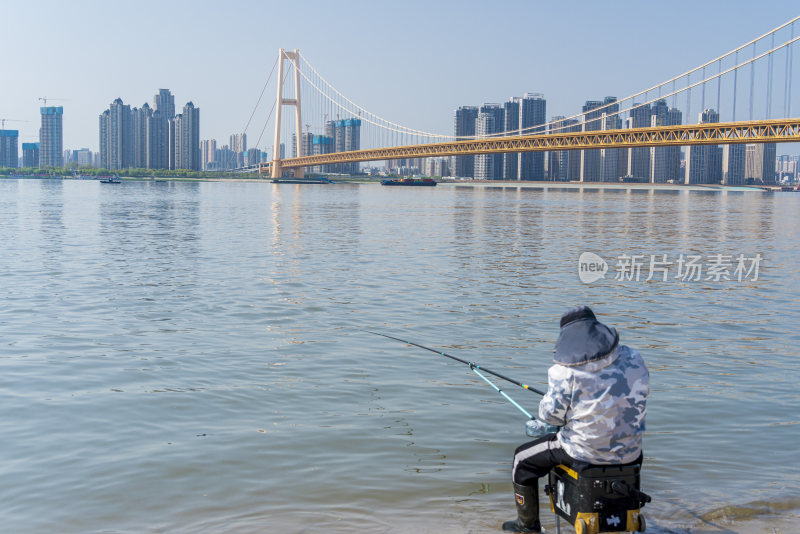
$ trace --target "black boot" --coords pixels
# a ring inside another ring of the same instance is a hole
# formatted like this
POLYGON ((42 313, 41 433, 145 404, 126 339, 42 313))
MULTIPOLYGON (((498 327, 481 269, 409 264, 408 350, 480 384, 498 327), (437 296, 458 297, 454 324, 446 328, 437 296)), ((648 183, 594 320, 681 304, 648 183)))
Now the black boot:
POLYGON ((503 531, 520 532, 542 532, 539 516, 538 485, 535 481, 533 486, 527 486, 513 483, 518 519, 511 521, 506 521, 502 526, 503 531))

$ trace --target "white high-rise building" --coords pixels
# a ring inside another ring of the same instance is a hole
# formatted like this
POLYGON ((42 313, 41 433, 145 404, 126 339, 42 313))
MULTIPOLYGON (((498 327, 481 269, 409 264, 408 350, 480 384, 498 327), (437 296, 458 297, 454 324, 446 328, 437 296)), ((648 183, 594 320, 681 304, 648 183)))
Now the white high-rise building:
MULTIPOLYGON (((476 121, 476 135, 479 137, 488 137, 503 131, 504 119, 504 109, 498 104, 485 104, 480 107, 476 121)), ((475 172, 474 176, 476 179, 491 180, 498 180, 503 178, 503 154, 484 154, 475 156, 475 172)))
POLYGON ((758 143, 756 144, 746 144, 745 178, 766 184, 775 184, 776 156, 776 143, 758 143))
POLYGON ((216 153, 217 151, 215 139, 209 139, 200 141, 201 165, 202 170, 210 170, 214 169, 214 165, 216 158, 216 153))

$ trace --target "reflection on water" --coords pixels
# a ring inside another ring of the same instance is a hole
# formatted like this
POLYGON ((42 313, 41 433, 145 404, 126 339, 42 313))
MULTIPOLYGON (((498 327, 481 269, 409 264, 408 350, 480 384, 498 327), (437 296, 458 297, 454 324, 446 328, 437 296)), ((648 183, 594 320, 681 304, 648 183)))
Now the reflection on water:
MULTIPOLYGON (((88 181, 2 180, 0 184, 0 268, 3 276, 0 333, 3 475, 0 488, 6 530, 18 532, 159 531, 352 531, 493 532, 513 514, 509 477, 511 453, 525 438, 519 413, 463 365, 359 331, 364 327, 416 340, 543 388, 561 311, 578 303, 591 304, 649 363, 651 379, 644 485, 655 501, 645 509, 652 532, 756 531, 766 523, 790 530, 798 510, 797 428, 798 291, 793 274, 799 259, 795 239, 800 213, 793 195, 639 189, 486 187, 388 188, 352 185, 318 186, 234 183, 128 182, 111 187, 88 181), (762 254, 765 260, 758 281, 617 281, 611 276, 587 286, 577 279, 577 259, 584 250, 597 253, 612 265, 623 254, 762 254)), ((508 392, 533 411, 539 397, 523 390, 508 392)), ((553 526, 552 515, 543 512, 545 526, 553 526)))

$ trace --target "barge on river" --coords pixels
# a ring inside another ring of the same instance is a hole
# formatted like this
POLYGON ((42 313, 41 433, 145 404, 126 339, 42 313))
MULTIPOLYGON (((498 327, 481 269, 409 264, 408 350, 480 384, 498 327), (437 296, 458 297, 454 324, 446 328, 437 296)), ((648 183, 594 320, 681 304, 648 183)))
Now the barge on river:
POLYGON ((433 179, 429 178, 417 179, 408 178, 399 180, 391 179, 382 180, 380 185, 389 186, 435 186, 438 184, 433 179))

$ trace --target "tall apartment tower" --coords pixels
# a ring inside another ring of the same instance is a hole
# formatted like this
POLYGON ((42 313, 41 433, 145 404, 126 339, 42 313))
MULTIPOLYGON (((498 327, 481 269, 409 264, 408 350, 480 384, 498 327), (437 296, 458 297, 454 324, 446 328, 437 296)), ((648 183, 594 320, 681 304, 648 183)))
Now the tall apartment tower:
POLYGON ((145 102, 140 109, 134 108, 131 110, 132 132, 133 137, 132 142, 132 166, 136 168, 149 168, 149 162, 148 151, 150 146, 149 131, 149 125, 152 120, 153 113, 151 107, 145 102))
MULTIPOLYGON (((520 102, 520 112, 519 127, 523 130, 522 134, 536 135, 545 133, 543 126, 546 122, 546 101, 543 95, 538 93, 525 93, 520 102)), ((519 166, 518 180, 540 180, 544 178, 544 152, 523 152, 518 154, 519 166)))
POLYGON ((310 151, 312 147, 314 135, 309 132, 300 135, 301 143, 298 148, 296 134, 292 133, 292 140, 291 157, 299 157, 311 155, 310 151))
POLYGON ((190 100, 183 108, 183 112, 172 119, 170 129, 172 154, 171 161, 174 155, 174 169, 201 170, 201 159, 199 139, 199 111, 190 100))
MULTIPOLYGON (((311 141, 312 154, 349 151, 360 150, 360 137, 361 119, 353 118, 349 119, 328 121, 325 127, 325 136, 312 136, 311 141)), ((356 162, 352 163, 335 164, 324 166, 322 172, 350 174, 357 174, 361 166, 356 162)), ((311 172, 321 172, 315 166, 311 172)))
POLYGON ((723 146, 722 167, 722 183, 726 185, 741 185, 745 184, 746 150, 746 144, 727 144, 723 146))
MULTIPOLYGON (((351 118, 343 121, 341 127, 343 127, 345 140, 345 151, 353 151, 360 150, 360 137, 361 119, 351 118)), ((360 166, 358 162, 351 163, 343 164, 343 171, 347 174, 356 174, 359 172, 360 166)))
POLYGON ((756 144, 746 144, 745 178, 766 184, 775 184, 776 156, 776 143, 758 143, 756 144))
POLYGON ((40 144, 37 142, 33 143, 22 143, 22 166, 26 168, 34 168, 39 166, 39 151, 40 144))
POLYGON ((153 99, 153 116, 148 122, 147 128, 148 132, 148 150, 147 159, 149 168, 158 169, 170 169, 172 151, 170 147, 170 121, 175 117, 175 109, 174 98, 169 89, 160 89, 153 99))
MULTIPOLYGON (((696 145, 686 147, 685 166, 685 184, 699 184, 720 183, 722 180, 722 149, 716 145, 696 145)), ((699 114, 699 124, 719 122, 719 113, 712 109, 707 109, 699 114)))
POLYGON ((201 168, 203 171, 214 169, 214 164, 216 160, 216 156, 217 148, 215 139, 209 139, 200 141, 201 161, 201 168))
MULTIPOLYGON (((310 142, 306 139, 307 144, 305 149, 311 151, 304 155, 318 155, 331 153, 333 147, 332 138, 329 136, 315 135, 311 134, 310 142)), ((329 169, 334 166, 330 165, 323 166, 320 165, 311 167, 311 172, 315 173, 332 172, 329 169)))
MULTIPOLYGON (((629 149, 629 161, 628 174, 636 179, 650 181, 650 147, 637 147, 629 149)), ((631 128, 645 128, 651 126, 651 106, 648 104, 641 104, 634 103, 629 115, 631 119, 629 122, 631 128)))
MULTIPOLYGON (((473 137, 476 133, 476 122, 478 114, 478 108, 473 106, 462 106, 455 111, 454 126, 454 134, 457 140, 473 137)), ((457 177, 467 177, 471 178, 475 176, 475 156, 455 156, 452 163, 453 169, 453 175, 457 177)))
POLYGON ((154 108, 156 112, 160 112, 164 118, 170 119, 175 116, 175 110, 174 95, 172 95, 169 89, 159 89, 159 92, 154 97, 154 108))
POLYGON ((246 135, 244 132, 239 134, 232 134, 230 137, 230 148, 235 152, 239 153, 243 153, 247 151, 247 146, 246 135))
MULTIPOLYGON (((670 146, 666 147, 650 147, 650 165, 649 182, 654 183, 678 183, 680 179, 680 166, 681 150, 679 146, 670 146)), ((657 100, 651 108, 651 127, 680 125, 682 121, 682 112, 674 108, 669 108, 665 100, 657 100)))
MULTIPOLYGON (((580 179, 581 156, 580 151, 574 150, 572 151, 564 150, 562 151, 549 152, 553 161, 549 167, 551 173, 550 178, 556 181, 575 181, 580 179)), ((552 117, 549 129, 549 133, 553 134, 574 133, 581 131, 582 125, 578 119, 566 119, 562 116, 552 117)))
MULTIPOLYGON (((601 180, 601 153, 600 149, 580 150, 581 158, 580 181, 585 182, 596 182, 601 180)), ((604 111, 602 101, 586 101, 582 109, 582 131, 596 131, 602 129, 602 116, 604 111)))
MULTIPOLYGON (((506 135, 519 135, 520 121, 521 98, 513 97, 507 102, 503 104, 503 118, 504 122, 501 131, 513 133, 506 133, 506 135)), ((503 164, 502 180, 517 180, 519 176, 519 153, 506 153, 502 155, 503 164)))
POLYGON ((109 109, 104 111, 99 118, 99 124, 100 136, 99 140, 100 150, 100 166, 107 169, 117 170, 132 167, 134 163, 134 141, 132 113, 129 105, 125 105, 121 99, 117 98, 110 104, 109 109))
POLYGON ((40 166, 45 167, 63 167, 63 107, 50 107, 40 107, 41 117, 41 127, 39 132, 40 154, 40 166))
MULTIPOLYGON (((561 168, 560 151, 550 151, 546 153, 547 166, 545 179, 553 181, 561 181, 561 168)), ((553 116, 547 133, 556 134, 564 133, 561 130, 562 122, 565 118, 564 116, 553 116)))
MULTIPOLYGON (((604 182, 616 182, 624 173, 624 160, 621 160, 624 151, 620 149, 600 149, 600 160, 601 170, 600 180, 604 182)), ((601 116, 601 130, 613 130, 622 128, 622 120, 619 114, 619 105, 616 97, 608 96, 603 100, 603 108, 601 116)))
MULTIPOLYGON (((504 108, 497 104, 484 104, 479 109, 476 121, 476 135, 480 137, 493 137, 502 132, 504 123, 504 108)), ((490 180, 499 180, 503 178, 503 154, 485 154, 475 156, 475 168, 474 177, 477 179, 490 180)))
POLYGON ((7 167, 16 168, 18 165, 18 142, 19 134, 18 130, 0 130, 0 167, 7 167))

